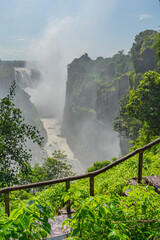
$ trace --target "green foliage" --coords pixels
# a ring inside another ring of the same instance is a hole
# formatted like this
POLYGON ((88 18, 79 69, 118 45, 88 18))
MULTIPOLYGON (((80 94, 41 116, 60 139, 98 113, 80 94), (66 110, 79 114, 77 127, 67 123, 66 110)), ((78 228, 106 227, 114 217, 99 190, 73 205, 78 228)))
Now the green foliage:
POLYGON ((54 220, 52 211, 45 203, 45 206, 39 203, 38 201, 31 200, 26 204, 21 207, 22 208, 15 209, 12 211, 9 217, 5 216, 0 220, 0 239, 2 240, 17 239, 21 240, 32 239, 46 239, 46 238, 50 232, 51 228, 51 227, 48 221, 50 217, 54 220))
POLYGON ((37 162, 32 169, 32 175, 31 173, 32 182, 36 182, 48 180, 61 178, 73 175, 74 173, 71 171, 72 165, 68 164, 66 159, 66 155, 64 155, 60 150, 56 151, 56 149, 53 154, 52 152, 52 157, 47 157, 42 164, 43 165, 39 165, 37 162))
POLYGON ((66 204, 69 199, 72 206, 72 209, 76 209, 81 204, 81 200, 82 201, 88 197, 89 197, 89 183, 88 179, 82 179, 80 180, 79 180, 75 182, 71 185, 71 188, 67 191, 69 192, 64 192, 63 196, 62 197, 63 200, 65 204, 66 204))
POLYGON ((138 86, 139 85, 141 80, 143 79, 144 75, 141 73, 135 73, 135 71, 132 71, 129 75, 129 89, 131 90, 133 90, 131 89, 136 90, 138 86))
POLYGON ((120 102, 120 106, 119 111, 115 119, 113 124, 116 131, 122 136, 129 139, 133 140, 136 146, 144 145, 150 141, 155 136, 159 136, 159 127, 160 115, 159 108, 160 110, 159 101, 159 87, 160 89, 159 75, 157 72, 149 71, 143 74, 146 70, 153 70, 157 69, 156 50, 159 57, 159 33, 152 30, 147 30, 140 33, 135 37, 135 42, 132 47, 130 53, 131 53, 131 57, 135 70, 130 73, 129 80, 130 91, 128 95, 124 96, 120 102), (137 140, 135 139, 140 138, 137 140))
MULTIPOLYGON (((69 100, 69 103, 72 109, 72 114, 74 115, 81 112, 85 109, 90 109, 94 110, 96 105, 97 91, 104 91, 111 90, 109 89, 115 90, 114 81, 115 83, 116 78, 132 70, 132 68, 129 55, 124 55, 124 51, 120 51, 111 58, 105 58, 99 57, 95 60, 90 59, 87 54, 83 55, 79 59, 75 59, 72 63, 68 65, 68 74, 67 91, 69 94, 69 98, 67 97, 67 101, 69 100)), ((93 114, 90 114, 91 118, 93 117, 93 114)))
POLYGON ((78 239, 117 239, 143 239, 155 239, 160 237, 160 232, 159 223, 160 219, 159 216, 160 210, 159 197, 154 191, 151 187, 136 187, 132 186, 129 193, 129 197, 109 196, 100 196, 90 197, 80 202, 72 219, 67 219, 62 225, 68 224, 72 229, 71 234, 71 238, 78 239))
POLYGON ((64 193, 66 192, 66 188, 65 184, 57 184, 53 186, 48 188, 49 189, 44 189, 43 191, 39 192, 36 193, 36 197, 41 204, 45 204, 46 203, 52 210, 55 214, 58 214, 60 209, 63 207, 64 207, 64 193))
MULTIPOLYGON (((138 155, 137 155, 113 168, 106 171, 106 172, 99 175, 94 178, 95 180, 95 194, 101 195, 99 194, 113 195, 117 194, 122 195, 123 193, 123 188, 128 185, 128 180, 126 179, 133 179, 131 178, 138 175, 138 155)), ((153 148, 149 151, 145 151, 144 153, 143 168, 143 176, 150 176, 159 175, 160 157, 160 144, 153 148)), ((74 193, 74 192, 78 191, 79 193, 79 197, 83 199, 89 196, 89 179, 84 179, 82 180, 78 180, 71 184, 71 188, 70 191, 74 193)))
POLYGON ((26 145, 27 139, 31 139, 34 142, 38 143, 38 145, 42 147, 43 142, 43 138, 40 136, 39 132, 36 128, 24 123, 24 119, 20 110, 20 109, 16 108, 13 100, 15 93, 16 84, 14 80, 11 86, 9 95, 0 101, 0 160, 1 158, 0 167, 0 182, 2 186, 6 185, 10 185, 14 183, 18 183, 19 181, 23 182, 25 179, 18 179, 18 173, 21 172, 23 176, 28 175, 30 171, 30 167, 29 162, 31 158, 31 154, 29 152, 26 145))
POLYGON ((120 51, 117 51, 119 52, 112 57, 112 61, 114 64, 114 78, 120 77, 122 75, 126 73, 131 71, 132 70, 132 66, 130 61, 130 57, 129 55, 125 55, 124 52, 124 50, 120 51))
POLYGON ((131 117, 128 113, 127 115, 127 111, 126 107, 129 102, 129 99, 130 95, 128 94, 123 97, 120 102, 120 106, 116 117, 115 118, 113 124, 115 132, 116 131, 122 136, 129 139, 133 140, 137 139, 139 135, 139 131, 142 127, 142 122, 134 117, 131 117))
POLYGON ((156 53, 155 42, 156 44, 157 38, 157 32, 152 30, 144 30, 146 31, 140 32, 137 36, 136 34, 135 40, 130 51, 131 57, 132 62, 136 73, 143 73, 146 71, 151 70, 155 70, 157 66, 156 53))
POLYGON ((150 71, 145 73, 143 79, 138 86, 136 90, 131 90, 128 95, 124 97, 120 103, 120 108, 117 116, 114 122, 114 129, 119 132, 123 136, 135 140, 137 139, 140 134, 141 138, 143 134, 143 145, 151 141, 152 137, 159 136, 160 132, 160 97, 159 93, 160 85, 160 75, 156 72, 150 71))
MULTIPOLYGON (((71 199, 72 209, 76 209, 74 220, 69 223, 73 229, 72 236, 76 239, 80 239, 80 234, 82 234, 81 239, 142 239, 153 239, 159 236, 158 229, 159 223, 153 220, 159 218, 160 210, 159 199, 159 195, 153 191, 153 188, 149 187, 143 187, 143 185, 139 185, 135 187, 129 186, 127 179, 131 179, 133 176, 137 176, 138 168, 138 156, 136 156, 126 161, 102 174, 95 177, 95 194, 98 195, 93 198, 89 198, 89 179, 84 179, 72 182, 70 190, 66 194, 66 188, 65 184, 57 184, 42 191, 36 192, 36 196, 33 197, 43 206, 48 205, 54 213, 57 213, 64 205, 67 200, 71 199), (124 191, 130 187, 129 197, 123 197, 124 191), (94 229, 90 229, 91 226, 94 229), (108 238, 106 237, 108 233, 108 238)), ((159 175, 160 157, 160 144, 159 144, 144 153, 143 170, 143 176, 159 175)), ((17 206, 22 208, 28 198, 33 199, 30 192, 21 191, 23 192, 11 193, 11 208, 13 209, 17 208, 17 206)), ((0 203, 0 208, 1 206, 0 212, 4 211, 4 204, 0 203)), ((0 219, 4 219, 2 215, 0 219)), ((16 232, 15 228, 12 232, 16 232)), ((5 201, 2 198, 1 201, 5 201)))
POLYGON ((108 91, 114 91, 116 90, 115 85, 116 80, 117 80, 123 75, 133 70, 130 59, 130 57, 129 55, 125 55, 123 50, 121 51, 120 51, 111 58, 110 59, 106 59, 106 65, 104 70, 100 73, 99 78, 98 87, 98 91, 103 93, 104 94, 108 91), (110 74, 110 68, 113 69, 112 72, 112 74, 110 74))
POLYGON ((89 173, 87 172, 92 172, 102 168, 111 163, 109 162, 111 161, 105 160, 103 161, 98 161, 93 163, 93 166, 89 167, 86 172, 89 173))
POLYGON ((157 50, 158 66, 159 69, 160 67, 160 33, 158 33, 157 41, 155 45, 155 46, 157 50))
POLYGON ((135 90, 130 91, 129 96, 129 102, 126 107, 127 111, 127 114, 132 117, 133 117, 142 122, 143 126, 148 126, 148 131, 146 127, 146 134, 148 137, 148 141, 150 141, 151 137, 154 136, 158 136, 160 133, 160 97, 159 93, 160 85, 160 74, 150 71, 144 74, 144 78, 143 79, 140 83, 137 89, 135 90))

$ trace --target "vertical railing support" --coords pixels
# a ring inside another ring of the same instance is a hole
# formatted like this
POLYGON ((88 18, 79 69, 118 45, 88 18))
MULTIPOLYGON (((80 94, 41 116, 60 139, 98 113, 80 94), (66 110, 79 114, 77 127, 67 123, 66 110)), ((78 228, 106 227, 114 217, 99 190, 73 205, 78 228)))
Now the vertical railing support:
POLYGON ((94 196, 94 176, 90 176, 90 196, 94 196))
POLYGON ((10 212, 9 205, 9 192, 5 192, 4 196, 5 194, 5 212, 9 217, 10 212))
POLYGON ((142 179, 142 171, 143 157, 143 152, 140 152, 139 155, 139 159, 138 172, 138 183, 141 183, 142 179))
MULTIPOLYGON (((70 215, 71 213, 71 207, 70 200, 71 199, 67 200, 67 214, 70 215)), ((66 181, 66 191, 68 191, 70 187, 70 181, 66 181)))

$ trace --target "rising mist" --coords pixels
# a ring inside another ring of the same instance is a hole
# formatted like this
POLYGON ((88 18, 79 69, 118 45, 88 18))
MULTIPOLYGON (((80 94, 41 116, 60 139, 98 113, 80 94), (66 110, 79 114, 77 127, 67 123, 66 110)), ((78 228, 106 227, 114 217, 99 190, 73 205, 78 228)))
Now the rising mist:
MULTIPOLYGON (((37 61, 37 67, 41 73, 41 84, 34 90, 28 89, 28 93, 31 95, 31 99, 38 109, 42 116, 50 116, 55 115, 62 120, 65 96, 67 77, 67 65, 72 62, 73 59, 78 57, 87 52, 93 57, 96 57, 100 54, 105 54, 102 46, 106 46, 104 42, 100 37, 99 27, 103 21, 106 21, 113 4, 108 1, 101 0, 100 2, 88 0, 90 1, 83 1, 83 4, 78 4, 78 14, 69 18, 68 16, 58 19, 50 19, 47 24, 42 34, 39 38, 32 41, 28 50, 28 58, 37 61)), ((109 56, 110 52, 105 53, 109 56)))

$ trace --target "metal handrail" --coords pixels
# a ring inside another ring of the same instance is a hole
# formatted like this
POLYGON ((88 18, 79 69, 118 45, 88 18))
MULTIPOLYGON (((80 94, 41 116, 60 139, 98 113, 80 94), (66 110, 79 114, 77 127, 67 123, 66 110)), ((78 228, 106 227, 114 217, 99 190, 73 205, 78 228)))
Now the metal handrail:
MULTIPOLYGON (((148 144, 143 147, 139 148, 123 157, 96 171, 85 174, 57 179, 46 181, 35 183, 23 185, 8 187, 7 187, 0 189, 0 194, 4 193, 5 195, 5 211, 9 216, 9 192, 14 191, 25 189, 40 187, 41 187, 58 183, 61 183, 66 182, 66 192, 70 187, 70 182, 75 180, 87 178, 89 177, 90 179, 90 195, 93 196, 94 196, 94 177, 106 171, 123 162, 130 158, 139 153, 139 157, 138 174, 138 183, 141 183, 142 177, 143 154, 144 151, 159 143, 160 142, 160 138, 159 138, 148 144)), ((67 212, 70 213, 71 211, 70 203, 68 202, 67 212)))

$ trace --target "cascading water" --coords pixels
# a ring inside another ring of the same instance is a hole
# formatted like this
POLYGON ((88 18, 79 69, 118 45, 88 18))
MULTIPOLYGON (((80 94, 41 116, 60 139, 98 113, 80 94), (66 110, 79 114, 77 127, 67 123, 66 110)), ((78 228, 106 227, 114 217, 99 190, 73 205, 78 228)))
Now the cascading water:
POLYGON ((18 68, 14 68, 15 72, 15 79, 18 85, 23 89, 25 89, 25 88, 30 86, 31 88, 33 84, 32 74, 31 69, 27 68, 16 67, 18 68))

